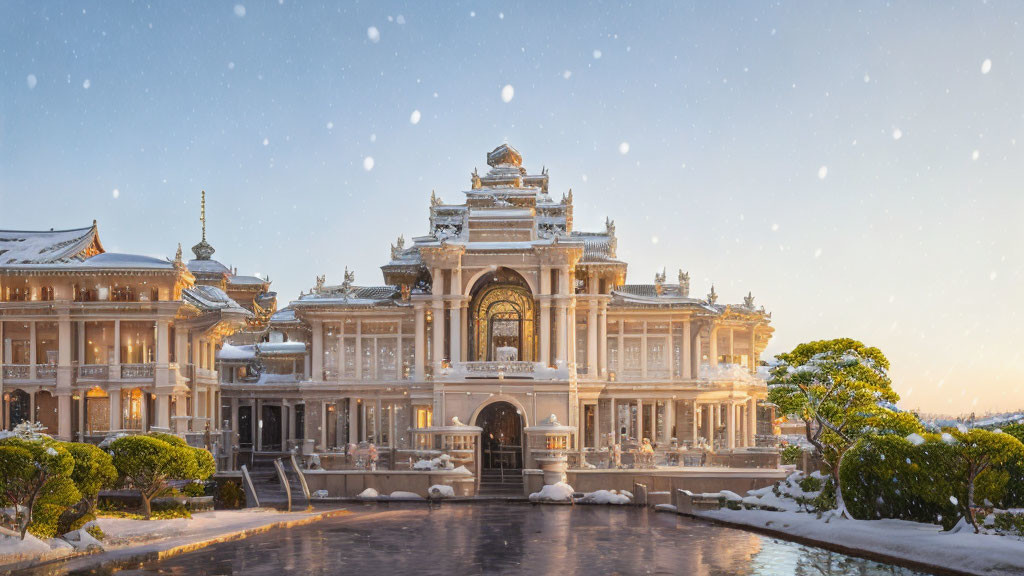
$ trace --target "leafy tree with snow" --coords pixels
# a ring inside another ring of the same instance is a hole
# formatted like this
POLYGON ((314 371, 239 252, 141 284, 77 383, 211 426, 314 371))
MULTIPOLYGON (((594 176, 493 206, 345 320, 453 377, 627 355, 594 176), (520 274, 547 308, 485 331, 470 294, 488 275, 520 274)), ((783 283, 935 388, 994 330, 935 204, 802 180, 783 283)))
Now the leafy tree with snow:
POLYGON ((860 438, 870 434, 894 433, 903 436, 920 430, 920 422, 913 414, 897 411, 895 405, 899 398, 888 375, 889 362, 880 350, 852 339, 842 338, 800 344, 790 352, 779 354, 771 371, 768 399, 779 407, 780 413, 795 415, 804 421, 806 439, 817 448, 829 470, 835 488, 837 514, 849 517, 843 498, 840 473, 843 456, 860 438))
POLYGON ((119 438, 110 444, 110 450, 113 457, 113 463, 123 484, 127 487, 139 491, 142 499, 143 515, 148 519, 151 515, 151 500, 168 490, 167 481, 173 479, 195 479, 199 472, 195 455, 189 446, 173 444, 155 437, 136 435, 119 438))
POLYGON ((953 445, 952 461, 955 472, 964 484, 967 493, 957 501, 964 516, 971 524, 977 533, 979 529, 974 510, 976 481, 983 473, 1018 464, 1024 457, 1024 444, 1009 434, 978 429, 973 429, 965 431, 954 429, 948 431, 956 441, 953 445))
POLYGON ((112 457, 108 453, 96 446, 88 443, 69 442, 62 445, 70 453, 74 461, 74 467, 70 477, 81 494, 80 500, 61 513, 58 533, 62 534, 79 528, 92 517, 97 504, 99 491, 113 486, 117 479, 117 471, 113 464, 112 457))
POLYGON ((20 533, 22 540, 35 519, 36 514, 42 508, 48 517, 51 511, 59 515, 59 511, 51 508, 77 500, 80 496, 69 478, 74 466, 74 459, 59 443, 45 440, 27 440, 17 437, 11 437, 0 441, 0 505, 14 507, 13 516, 4 515, 4 521, 13 525, 20 533))

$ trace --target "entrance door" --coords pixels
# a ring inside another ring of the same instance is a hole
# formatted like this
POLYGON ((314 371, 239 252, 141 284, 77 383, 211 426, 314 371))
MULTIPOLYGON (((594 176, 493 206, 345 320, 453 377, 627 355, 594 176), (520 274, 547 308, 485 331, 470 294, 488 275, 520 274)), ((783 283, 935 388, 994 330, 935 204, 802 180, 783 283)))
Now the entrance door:
POLYGON ((483 454, 482 467, 492 469, 521 469, 523 465, 523 433, 522 419, 516 408, 512 404, 505 402, 496 402, 485 407, 478 416, 476 425, 482 428, 481 441, 481 446, 483 454))
POLYGON ((239 448, 243 451, 251 450, 253 446, 252 415, 252 406, 238 406, 238 422, 239 448))
POLYGON ((261 446, 263 451, 280 451, 282 438, 281 435, 281 406, 262 405, 261 425, 261 446))

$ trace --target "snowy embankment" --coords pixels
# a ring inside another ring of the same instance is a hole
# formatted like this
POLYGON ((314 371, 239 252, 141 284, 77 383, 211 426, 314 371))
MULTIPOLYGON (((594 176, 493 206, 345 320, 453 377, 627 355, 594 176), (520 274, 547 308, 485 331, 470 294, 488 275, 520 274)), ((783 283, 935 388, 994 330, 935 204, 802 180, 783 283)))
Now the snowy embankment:
POLYGON ((695 516, 708 518, 734 524, 769 530, 855 554, 859 552, 904 560, 943 569, 983 575, 1024 575, 1024 541, 1014 537, 985 534, 975 534, 971 532, 945 533, 940 526, 892 519, 872 520, 829 519, 827 514, 820 520, 814 514, 786 511, 720 509, 720 510, 694 512, 695 516))
POLYGON ((28 533, 23 541, 8 530, 0 528, 0 574, 3 570, 25 567, 25 563, 35 563, 53 560, 86 552, 131 552, 140 547, 153 547, 154 543, 168 542, 168 546, 192 543, 256 529, 281 522, 288 522, 319 516, 324 513, 295 512, 285 513, 263 508, 195 513, 191 519, 182 518, 155 520, 146 520, 100 517, 95 521, 106 535, 102 541, 97 541, 83 531, 76 531, 59 538, 41 540, 28 533))
POLYGON ((854 555, 866 555, 893 561, 902 561, 936 569, 984 575, 1024 575, 1024 540, 1016 536, 991 533, 974 534, 969 528, 944 533, 941 526, 894 519, 856 520, 837 517, 833 511, 825 511, 820 517, 813 511, 813 502, 824 479, 817 471, 808 478, 798 471, 774 486, 751 491, 745 497, 726 491, 710 495, 719 497, 728 503, 728 507, 715 510, 693 510, 695 516, 770 532, 854 555))

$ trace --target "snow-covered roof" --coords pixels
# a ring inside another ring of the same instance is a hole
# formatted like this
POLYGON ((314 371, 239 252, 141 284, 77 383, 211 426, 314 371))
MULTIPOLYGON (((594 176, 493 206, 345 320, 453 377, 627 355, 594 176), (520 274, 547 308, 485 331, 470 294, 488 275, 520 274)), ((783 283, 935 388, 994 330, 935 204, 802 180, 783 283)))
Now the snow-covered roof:
POLYGON ((95 224, 91 227, 57 231, 24 231, 0 230, 0 265, 41 264, 64 263, 82 261, 90 255, 104 251, 99 242, 97 230, 95 224))
POLYGON ((191 273, 218 273, 229 274, 231 273, 230 269, 220 262, 215 260, 193 259, 188 262, 187 267, 191 273))
POLYGON ((251 315, 251 313, 232 299, 221 289, 213 286, 203 285, 197 285, 182 291, 183 300, 187 301, 204 311, 228 311, 242 313, 246 315, 251 315))
POLYGON ((256 276, 251 276, 233 275, 228 277, 228 285, 263 285, 268 283, 268 281, 256 276))
POLYGON ((286 307, 277 311, 271 316, 270 321, 272 324, 289 323, 294 323, 298 322, 294 309, 290 307, 286 307))
POLYGON ((287 355, 304 354, 306 350, 306 346, 304 342, 280 342, 274 343, 268 342, 258 343, 259 344, 237 346, 229 344, 224 344, 220 351, 217 352, 217 357, 222 360, 249 360, 255 358, 257 348, 262 356, 287 355))
POLYGON ((174 268, 173 263, 167 260, 140 255, 116 253, 108 253, 110 252, 96 255, 89 258, 80 264, 81 267, 98 268, 129 268, 164 269, 171 270, 174 268))

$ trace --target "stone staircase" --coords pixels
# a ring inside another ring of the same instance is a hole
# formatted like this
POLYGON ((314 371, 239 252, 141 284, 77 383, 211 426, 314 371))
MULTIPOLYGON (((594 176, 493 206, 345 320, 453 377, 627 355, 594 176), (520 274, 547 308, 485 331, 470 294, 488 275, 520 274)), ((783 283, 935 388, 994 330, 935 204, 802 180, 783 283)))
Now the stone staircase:
POLYGON ((287 507, 287 495, 274 465, 274 460, 281 458, 290 489, 293 509, 301 509, 310 504, 306 501, 298 475, 292 467, 288 452, 276 453, 260 452, 253 455, 253 466, 249 471, 260 505, 266 507, 283 508, 287 507))
POLYGON ((481 471, 479 496, 486 497, 497 497, 520 498, 524 497, 524 481, 521 469, 507 469, 503 471, 499 469, 485 469, 481 471))

